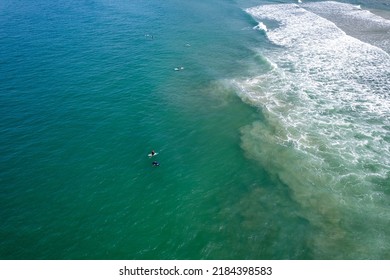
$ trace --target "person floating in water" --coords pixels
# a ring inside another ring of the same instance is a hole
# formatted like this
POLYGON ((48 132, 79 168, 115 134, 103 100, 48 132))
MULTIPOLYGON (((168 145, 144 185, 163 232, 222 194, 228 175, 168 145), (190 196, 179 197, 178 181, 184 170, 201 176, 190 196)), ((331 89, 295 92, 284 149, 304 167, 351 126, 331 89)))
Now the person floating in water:
POLYGON ((156 154, 154 150, 151 151, 151 156, 154 156, 156 154))
POLYGON ((154 166, 159 166, 160 165, 157 161, 153 161, 152 164, 154 166))

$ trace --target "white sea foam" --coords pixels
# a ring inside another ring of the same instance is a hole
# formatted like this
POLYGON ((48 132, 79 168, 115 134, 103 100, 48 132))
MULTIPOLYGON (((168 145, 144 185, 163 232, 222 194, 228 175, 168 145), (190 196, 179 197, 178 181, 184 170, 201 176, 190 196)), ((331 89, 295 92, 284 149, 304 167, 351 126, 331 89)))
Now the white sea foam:
MULTIPOLYGON (((343 17, 349 18, 349 20, 358 19, 365 24, 376 24, 378 28, 378 26, 385 26, 389 27, 390 21, 378 16, 367 10, 362 9, 360 5, 352 5, 347 3, 343 3, 331 1, 326 1, 322 2, 315 2, 305 3, 300 6, 304 8, 313 12, 317 14, 334 16, 343 17)), ((336 22, 340 19, 336 17, 334 19, 336 22)))
POLYGON ((362 9, 360 5, 351 5, 351 4, 329 1, 325 2, 318 2, 306 3, 300 6, 321 16, 331 20, 338 26, 354 37, 379 47, 390 53, 390 21, 367 10, 362 9))
MULTIPOLYGON (((356 220, 346 226, 345 216, 365 210, 366 217, 377 223, 389 224, 389 212, 383 206, 384 193, 380 191, 380 186, 389 179, 390 159, 390 55, 379 48, 349 36, 332 22, 295 4, 281 4, 255 7, 245 10, 259 21, 268 20, 279 22, 279 26, 266 32, 267 38, 279 47, 264 53, 268 60, 277 65, 267 73, 245 79, 236 79, 235 83, 243 100, 261 108, 266 120, 265 123, 256 123, 243 129, 242 146, 246 150, 291 188, 295 198, 307 212, 303 214, 314 225, 322 230, 322 234, 313 239, 315 246, 329 257, 346 257, 344 256, 332 256, 331 248, 358 238, 364 239, 364 236, 356 236, 350 233, 358 227, 366 227, 356 220)), ((364 246, 360 247, 356 245, 355 252, 369 249, 364 246)), ((361 11, 352 5, 345 4, 350 10, 361 11)), ((372 252, 371 257, 381 257, 380 252, 372 252)), ((382 25, 384 20, 377 20, 382 25)), ((388 245, 390 239, 385 238, 388 245)))
POLYGON ((262 30, 266 32, 268 31, 267 26, 262 22, 260 22, 260 23, 253 28, 253 29, 262 30))

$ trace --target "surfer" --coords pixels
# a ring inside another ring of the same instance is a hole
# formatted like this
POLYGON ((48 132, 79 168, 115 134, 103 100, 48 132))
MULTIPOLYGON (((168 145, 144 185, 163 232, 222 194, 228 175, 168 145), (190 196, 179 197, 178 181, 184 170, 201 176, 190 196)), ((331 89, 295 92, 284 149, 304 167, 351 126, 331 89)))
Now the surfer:
POLYGON ((159 166, 160 165, 157 161, 153 161, 152 164, 154 166, 159 166))
POLYGON ((156 154, 154 150, 151 151, 151 156, 154 156, 156 154))

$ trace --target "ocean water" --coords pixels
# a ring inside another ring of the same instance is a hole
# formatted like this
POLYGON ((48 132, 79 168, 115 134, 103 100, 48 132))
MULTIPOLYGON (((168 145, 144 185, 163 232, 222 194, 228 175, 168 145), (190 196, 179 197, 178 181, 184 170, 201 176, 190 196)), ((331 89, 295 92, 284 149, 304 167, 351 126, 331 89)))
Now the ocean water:
POLYGON ((390 6, 387 0, 316 1, 212 0, 183 1, 131 0, 45 1, 3 0, 0 4, 0 259, 390 259, 390 6), (159 154, 152 159, 147 156, 153 148, 159 154), (151 166, 155 159, 161 166, 151 166))

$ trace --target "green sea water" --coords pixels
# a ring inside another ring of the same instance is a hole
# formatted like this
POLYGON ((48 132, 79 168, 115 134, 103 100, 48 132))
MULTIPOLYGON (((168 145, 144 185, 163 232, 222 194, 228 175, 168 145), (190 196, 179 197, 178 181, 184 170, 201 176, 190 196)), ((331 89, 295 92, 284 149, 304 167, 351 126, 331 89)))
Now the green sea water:
MULTIPOLYGON (((300 45, 292 46, 286 43, 296 30, 286 30, 282 39, 276 29, 281 20, 261 11, 265 18, 245 8, 264 4, 287 3, 292 1, 177 1, 108 0, 92 1, 5 1, 0 2, 0 206, 0 259, 390 259, 389 175, 390 131, 389 114, 389 51, 385 47, 387 38, 345 37, 328 22, 332 15, 321 15, 316 6, 305 7, 305 15, 317 15, 319 30, 313 38, 305 34, 301 41, 322 39, 329 32, 341 38, 337 43, 343 46, 338 53, 348 58, 361 55, 354 65, 342 64, 324 70, 309 64, 318 59, 318 66, 339 58, 327 51, 315 53, 300 45), (153 148, 159 154, 152 159, 147 156, 153 148), (261 20, 268 29, 255 28, 261 20), (335 91, 345 97, 334 98, 335 91), (151 166, 155 159, 161 166, 151 166), (347 71, 353 67, 357 75, 347 71)), ((387 32, 388 20, 381 16, 382 32, 387 32)), ((388 15, 386 7, 364 2, 388 15)), ((273 16, 290 9, 277 6, 273 16)))

